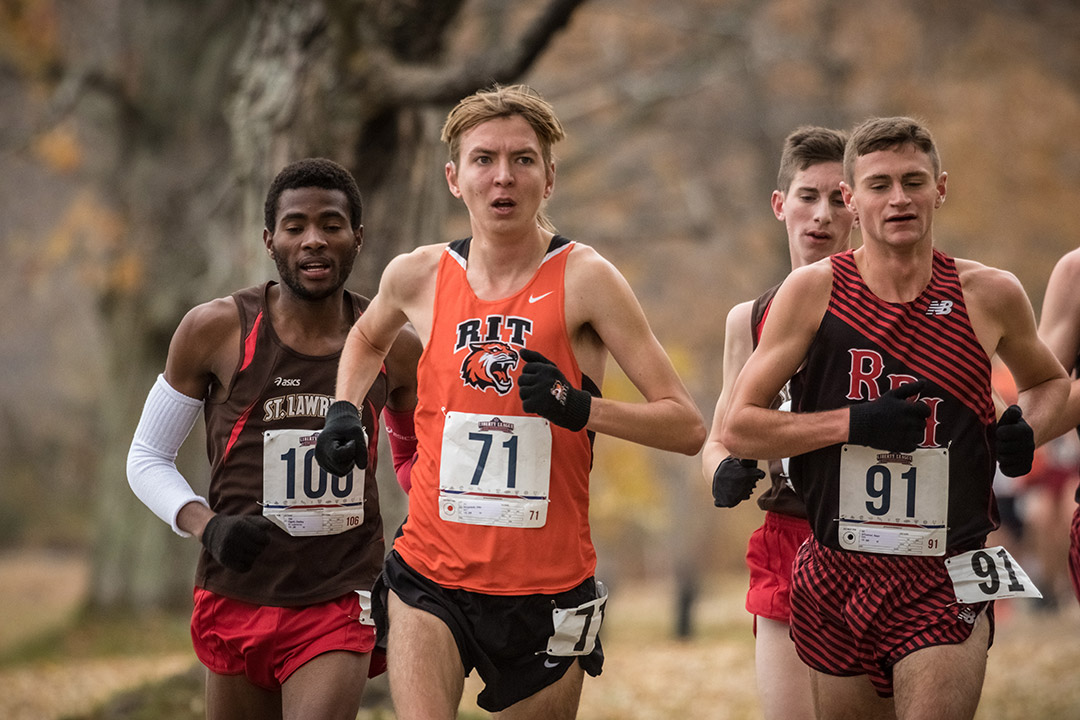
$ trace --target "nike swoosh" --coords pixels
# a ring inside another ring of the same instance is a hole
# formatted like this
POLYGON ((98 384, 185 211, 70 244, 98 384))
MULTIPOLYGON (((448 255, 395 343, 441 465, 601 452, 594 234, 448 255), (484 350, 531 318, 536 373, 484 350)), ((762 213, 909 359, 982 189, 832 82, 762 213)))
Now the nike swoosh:
POLYGON ((545 659, 544 664, 545 668, 553 669, 559 667, 560 663, 557 661, 553 661, 549 659, 545 659))
POLYGON ((531 304, 539 301, 551 294, 554 291, 550 291, 545 293, 538 296, 530 295, 528 301, 531 304))

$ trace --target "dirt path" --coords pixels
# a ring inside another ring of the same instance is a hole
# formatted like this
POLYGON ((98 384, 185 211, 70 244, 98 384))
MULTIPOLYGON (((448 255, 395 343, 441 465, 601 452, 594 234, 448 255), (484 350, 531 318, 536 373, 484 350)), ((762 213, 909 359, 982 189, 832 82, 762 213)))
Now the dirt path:
MULTIPOLYGON (((745 581, 739 576, 712 583, 703 590, 695 617, 695 636, 683 642, 671 638, 673 601, 669 588, 659 585, 614 587, 604 634, 606 661, 603 676, 586 681, 579 717, 583 720, 650 720, 672 718, 683 720, 760 720, 754 689, 753 640, 742 604, 745 581)), ((1080 662, 1080 606, 1070 601, 1060 613, 1036 613, 1027 601, 1000 602, 997 638, 989 656, 987 675, 977 720, 1075 720, 1080 717, 1080 684, 1074 680, 1080 662)), ((106 659, 83 659, 0 668, 0 718, 7 720, 51 720, 86 711, 123 690, 188 670, 195 662, 190 650, 152 655, 106 659)), ((63 621, 75 609, 85 587, 84 562, 53 555, 0 555, 0 652, 63 621)), ((479 683, 475 677, 468 680, 461 710, 474 712, 479 683)))

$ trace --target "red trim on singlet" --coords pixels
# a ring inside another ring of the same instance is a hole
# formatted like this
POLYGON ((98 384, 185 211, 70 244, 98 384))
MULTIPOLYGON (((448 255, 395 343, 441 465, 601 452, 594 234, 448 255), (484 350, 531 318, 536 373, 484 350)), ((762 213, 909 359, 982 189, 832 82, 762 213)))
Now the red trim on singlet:
POLYGON ((258 331, 264 314, 260 311, 254 320, 252 328, 245 339, 244 344, 244 357, 239 372, 241 372, 249 366, 254 357, 258 331))
MULTIPOLYGON (((256 317, 250 330, 243 343, 244 355, 238 372, 242 372, 253 362, 257 341, 258 332, 264 314, 260 311, 256 317)), ((232 429, 222 457, 222 463, 226 461, 234 444, 237 440, 247 421, 255 403, 247 407, 237 420, 232 429)))
POLYGON ((255 405, 254 403, 247 407, 237 420, 232 429, 222 457, 222 464, 226 461, 234 444, 237 440, 245 425, 255 405))
POLYGON ((755 346, 760 340, 761 333, 768 315, 771 308, 771 298, 763 312, 760 321, 754 329, 754 338, 753 338, 755 346))

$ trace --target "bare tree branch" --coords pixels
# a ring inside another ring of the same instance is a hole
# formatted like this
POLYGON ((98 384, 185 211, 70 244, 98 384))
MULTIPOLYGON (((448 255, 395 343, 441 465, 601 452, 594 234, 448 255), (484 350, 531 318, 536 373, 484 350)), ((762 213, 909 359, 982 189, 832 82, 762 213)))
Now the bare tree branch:
POLYGON ((483 86, 512 81, 526 72, 545 49, 557 32, 565 27, 576 8, 587 0, 551 0, 516 40, 496 51, 488 49, 481 53, 467 57, 461 63, 446 65, 420 65, 400 62, 384 49, 369 49, 364 55, 354 58, 354 63, 364 66, 364 72, 354 72, 353 77, 369 79, 379 85, 374 96, 385 99, 388 105, 409 105, 455 101, 483 86))

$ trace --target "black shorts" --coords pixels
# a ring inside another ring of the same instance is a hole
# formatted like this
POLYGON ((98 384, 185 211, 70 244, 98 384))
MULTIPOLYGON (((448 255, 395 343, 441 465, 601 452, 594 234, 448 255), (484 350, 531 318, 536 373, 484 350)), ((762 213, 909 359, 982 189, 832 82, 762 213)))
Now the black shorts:
MULTIPOLYGON (((498 712, 535 693, 560 679, 576 659, 590 676, 600 675, 603 663, 603 653, 599 637, 590 653, 583 655, 548 655, 548 644, 555 632, 553 614, 554 609, 577 608, 598 599, 597 584, 593 577, 569 591, 552 595, 497 596, 444 588, 422 576, 406 564, 396 552, 392 550, 373 589, 373 615, 380 640, 384 642, 388 629, 387 602, 388 590, 393 590, 405 603, 436 616, 448 626, 455 639, 467 677, 475 667, 486 686, 477 698, 478 705, 489 712, 498 712)), ((590 628, 597 631, 604 615, 602 603, 597 617, 589 618, 590 628)))

